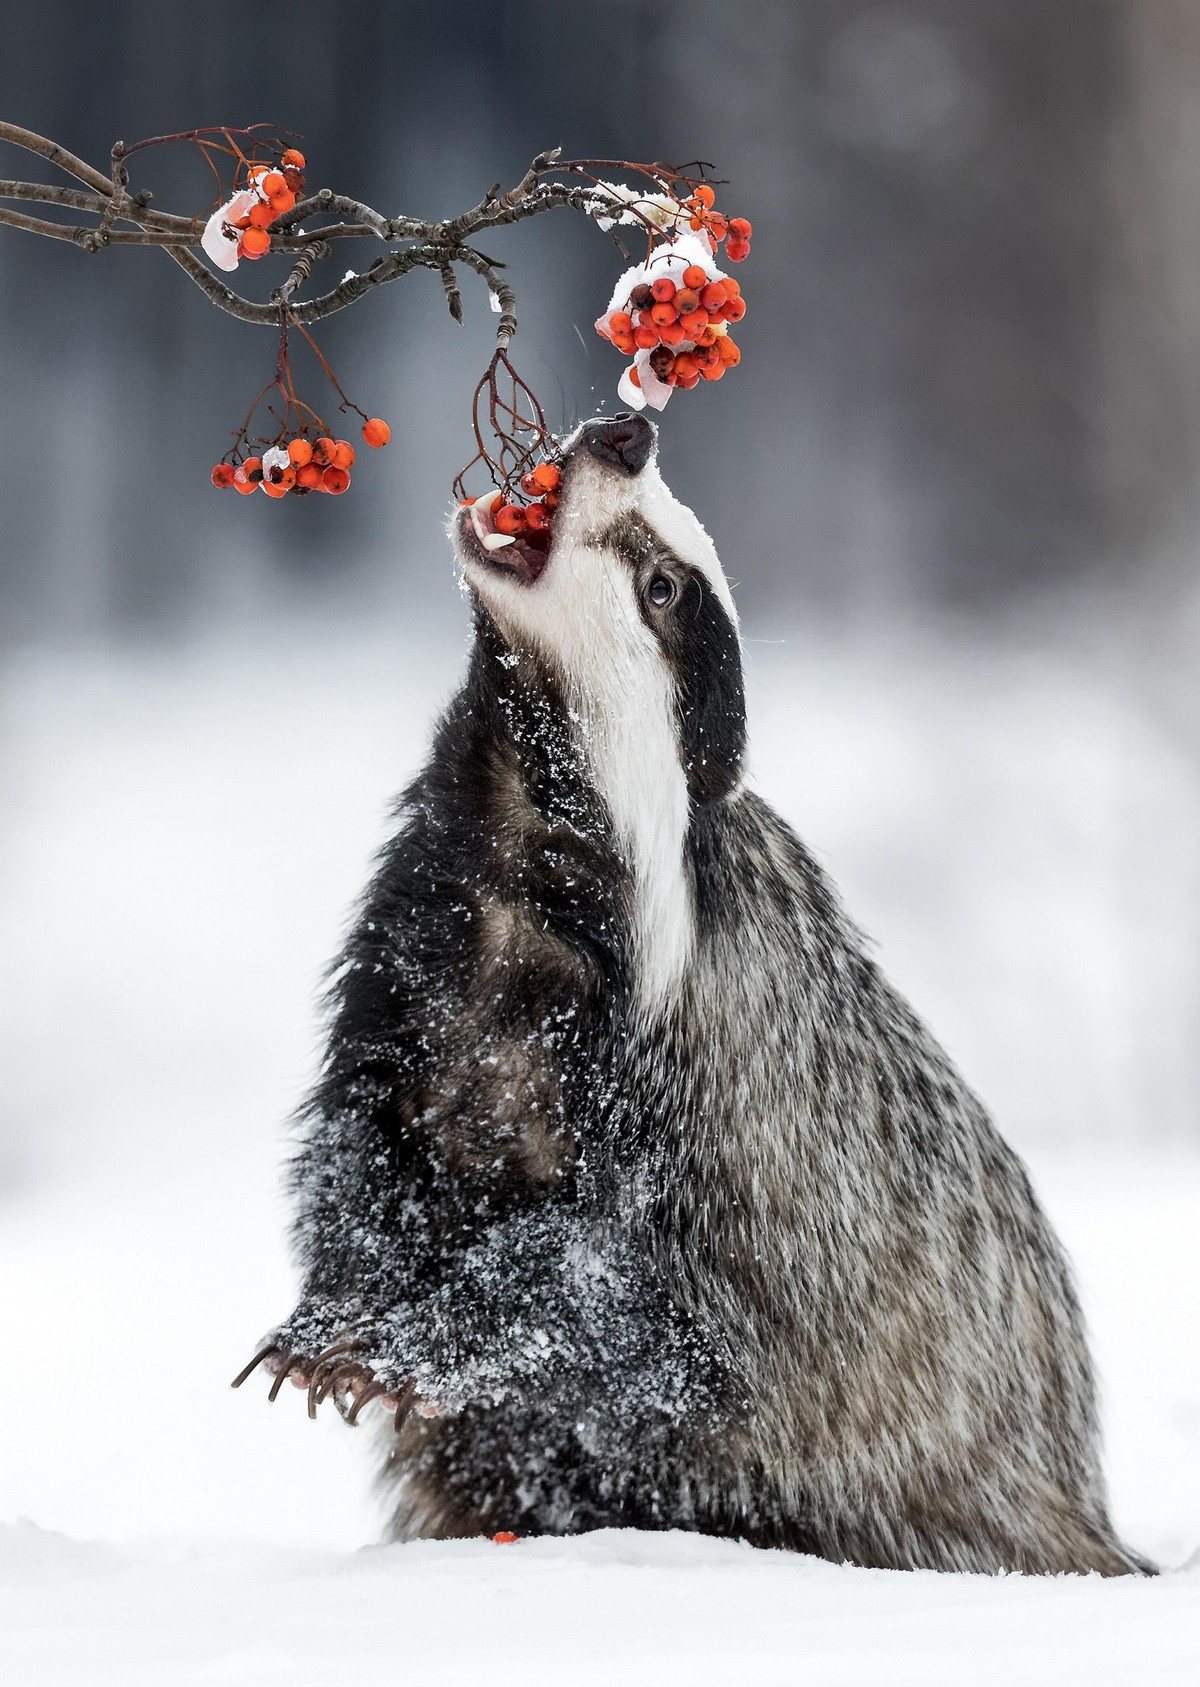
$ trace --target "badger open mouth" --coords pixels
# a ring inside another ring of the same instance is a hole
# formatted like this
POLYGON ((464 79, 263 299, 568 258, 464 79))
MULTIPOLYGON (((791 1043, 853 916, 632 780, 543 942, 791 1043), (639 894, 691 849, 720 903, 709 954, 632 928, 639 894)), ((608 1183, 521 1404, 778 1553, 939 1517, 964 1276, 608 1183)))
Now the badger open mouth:
POLYGON ((479 563, 497 573, 509 576, 524 585, 532 585, 539 579, 548 561, 550 535, 548 531, 517 537, 502 535, 496 531, 491 512, 499 494, 489 494, 458 511, 457 526, 460 546, 465 559, 479 563))

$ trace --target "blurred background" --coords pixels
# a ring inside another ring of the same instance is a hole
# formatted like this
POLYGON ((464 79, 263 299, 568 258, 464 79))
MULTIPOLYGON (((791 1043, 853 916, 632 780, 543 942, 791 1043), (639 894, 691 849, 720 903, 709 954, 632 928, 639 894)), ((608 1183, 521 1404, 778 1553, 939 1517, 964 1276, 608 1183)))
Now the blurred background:
MULTIPOLYGON (((676 397, 662 421, 663 471, 709 527, 738 590, 746 640, 755 779, 828 864, 880 953, 1027 1157, 1077 1258, 1105 1374, 1120 1517, 1147 1550, 1182 1555, 1200 1536, 1200 1373, 1184 1337, 1200 1180, 1200 501, 1200 11, 1187 0, 687 0, 293 5, 268 17, 239 7, 17 0, 6 9, 0 111, 105 168, 111 143, 196 124, 272 120, 301 132, 311 186, 331 185, 389 213, 454 214, 551 144, 574 156, 713 160, 728 210, 754 220, 741 368, 719 386, 676 397)), ((12 1393, 0 1403, 0 1503, 52 1527, 117 1534, 176 1523, 352 1541, 369 1533, 353 1436, 218 1391, 291 1299, 277 1177, 288 1114, 313 1069, 319 975, 465 653, 467 619, 441 530, 495 320, 468 281, 466 327, 449 322, 437 277, 419 271, 328 322, 318 335, 348 393, 395 429, 343 499, 274 502, 212 492, 207 472, 272 368, 272 334, 222 317, 159 252, 113 249, 100 256, 0 229, 0 388, 4 403, 0 567, 0 1234, 17 1293, 18 1346, 51 1346, 70 1383, 29 1414, 12 1393)), ((557 425, 615 405, 620 361, 591 331, 621 259, 584 219, 558 212, 488 239, 519 292, 518 362, 557 425)), ((171 211, 205 210, 212 188, 202 163, 185 149, 140 155, 134 177, 171 211)), ((31 177, 39 161, 6 148, 0 175, 31 177)), ((264 265, 237 275, 263 297, 280 277, 264 265)), ((345 245, 336 274, 374 255, 345 245)))

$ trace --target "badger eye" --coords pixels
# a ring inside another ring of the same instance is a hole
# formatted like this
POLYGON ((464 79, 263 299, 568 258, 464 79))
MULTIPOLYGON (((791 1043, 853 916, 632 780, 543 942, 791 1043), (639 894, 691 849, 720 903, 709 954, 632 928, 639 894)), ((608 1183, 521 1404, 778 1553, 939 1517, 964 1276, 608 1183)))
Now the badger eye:
POLYGON ((670 577, 662 573, 656 573, 650 579, 647 589, 647 595, 651 604, 657 608, 664 608, 672 602, 676 594, 675 583, 670 577))

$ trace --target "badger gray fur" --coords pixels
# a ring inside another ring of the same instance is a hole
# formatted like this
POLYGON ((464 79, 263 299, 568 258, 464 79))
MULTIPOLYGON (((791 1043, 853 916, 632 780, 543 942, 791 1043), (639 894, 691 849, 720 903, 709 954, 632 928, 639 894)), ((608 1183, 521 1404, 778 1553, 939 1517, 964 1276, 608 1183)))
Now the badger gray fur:
POLYGON ((482 549, 464 511, 454 534, 477 628, 467 680, 438 726, 429 763, 410 788, 333 980, 331 1039, 294 1168, 303 1297, 265 1349, 277 1392, 286 1375, 309 1387, 310 1410, 331 1391, 353 1418, 372 1396, 393 1412, 384 1464, 396 1538, 573 1532, 608 1525, 701 1530, 875 1567, 1116 1574, 1149 1568, 1115 1538, 1106 1507, 1091 1369, 1069 1268, 1021 1167, 947 1057, 875 966, 824 875, 789 828, 742 780, 745 731, 736 612, 711 541, 658 476, 649 424, 625 416, 584 425, 566 453, 551 551, 482 549))

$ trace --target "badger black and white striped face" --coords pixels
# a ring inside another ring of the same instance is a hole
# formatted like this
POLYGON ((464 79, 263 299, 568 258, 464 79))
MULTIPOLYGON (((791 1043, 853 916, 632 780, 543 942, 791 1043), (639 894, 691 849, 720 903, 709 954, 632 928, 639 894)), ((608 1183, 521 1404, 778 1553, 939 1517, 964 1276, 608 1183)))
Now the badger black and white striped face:
POLYGON ((667 989, 686 961, 692 938, 691 895, 683 865, 683 845, 693 812, 728 796, 739 784, 746 736, 740 650, 734 602, 713 544, 695 515, 669 493, 656 467, 654 429, 640 416, 584 423, 568 444, 551 548, 545 555, 514 546, 492 551, 482 546, 467 509, 455 520, 454 539, 467 583, 510 646, 534 651, 556 671, 637 885, 643 983, 650 994, 667 989))

